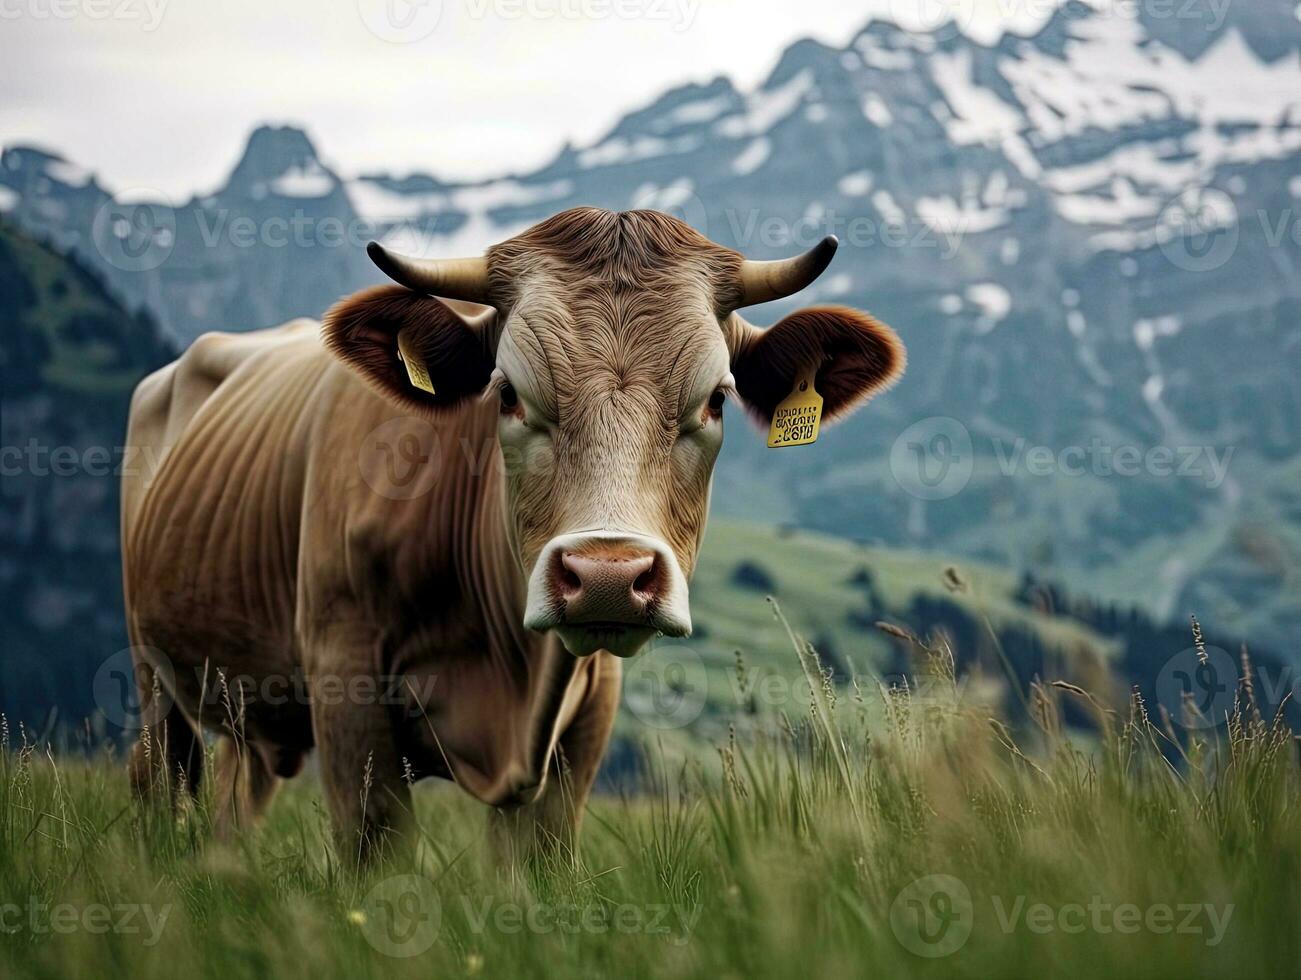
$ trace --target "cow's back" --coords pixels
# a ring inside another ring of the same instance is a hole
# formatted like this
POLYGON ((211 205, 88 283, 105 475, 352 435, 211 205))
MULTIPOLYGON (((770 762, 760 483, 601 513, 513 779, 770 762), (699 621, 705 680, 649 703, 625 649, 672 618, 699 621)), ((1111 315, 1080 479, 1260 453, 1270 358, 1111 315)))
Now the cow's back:
POLYGON ((122 544, 128 625, 134 641, 161 649, 177 662, 188 660, 188 650, 224 640, 234 648, 257 635, 280 647, 278 624, 292 624, 293 575, 313 391, 336 366, 321 346, 315 321, 298 320, 277 328, 243 334, 205 333, 178 359, 141 381, 132 398, 122 488, 122 544))
POLYGON ((162 454, 180 440, 192 420, 222 383, 246 362, 290 341, 299 340, 319 327, 315 320, 299 319, 278 327, 242 334, 211 332, 198 337, 180 357, 141 380, 133 393, 128 420, 127 442, 131 457, 124 469, 122 485, 122 517, 124 527, 135 520, 143 492, 155 478, 162 454))

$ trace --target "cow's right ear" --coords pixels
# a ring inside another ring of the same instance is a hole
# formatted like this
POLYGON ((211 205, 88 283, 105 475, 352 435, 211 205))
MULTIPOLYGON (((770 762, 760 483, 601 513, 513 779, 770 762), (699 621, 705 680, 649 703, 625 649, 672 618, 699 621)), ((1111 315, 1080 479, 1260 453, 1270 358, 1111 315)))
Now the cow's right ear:
POLYGON ((495 366, 492 346, 495 311, 487 307, 479 316, 465 316, 440 300, 394 284, 366 289, 340 301, 325 314, 321 333, 326 347, 378 391, 404 407, 426 414, 450 407, 483 391, 495 366), (433 394, 413 384, 399 350, 399 331, 406 351, 422 362, 432 385, 433 394))

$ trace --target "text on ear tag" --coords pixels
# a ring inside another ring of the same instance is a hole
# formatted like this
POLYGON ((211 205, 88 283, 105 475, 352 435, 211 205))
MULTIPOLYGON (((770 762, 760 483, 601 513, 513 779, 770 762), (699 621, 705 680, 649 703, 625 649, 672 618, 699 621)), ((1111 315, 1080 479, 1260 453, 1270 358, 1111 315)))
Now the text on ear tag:
POLYGON ((773 414, 767 447, 774 448, 811 444, 818 439, 823 400, 814 387, 816 368, 810 368, 799 377, 790 395, 779 404, 773 414))
POLYGON ((404 329, 399 331, 397 336, 399 355, 406 369, 410 383, 414 386, 431 394, 435 394, 435 390, 424 360, 416 350, 407 335, 407 331, 404 329))

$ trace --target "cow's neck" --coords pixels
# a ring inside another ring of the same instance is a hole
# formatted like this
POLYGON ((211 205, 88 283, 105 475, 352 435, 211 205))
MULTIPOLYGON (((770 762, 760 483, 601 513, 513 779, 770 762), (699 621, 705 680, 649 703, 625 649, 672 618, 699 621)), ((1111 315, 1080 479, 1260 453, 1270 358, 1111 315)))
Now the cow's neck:
MULTIPOLYGON (((496 407, 477 404, 467 410, 465 435, 455 450, 458 464, 449 468, 443 493, 430 495, 430 507, 446 507, 450 501, 475 501, 471 512, 465 515, 467 530, 457 536, 453 546, 456 571, 467 606, 481 625, 487 648, 472 654, 476 662, 460 680, 491 692, 490 701, 501 701, 510 719, 492 718, 494 749, 491 770, 470 773, 467 781, 480 781, 482 786, 465 786, 480 797, 495 797, 540 778, 550 761, 558 734, 567 725, 586 690, 590 664, 569 654, 554 635, 526 630, 523 625, 528 577, 516 558, 511 539, 501 455, 496 443, 496 407)), ((455 698, 458 692, 448 689, 447 696, 455 698)))

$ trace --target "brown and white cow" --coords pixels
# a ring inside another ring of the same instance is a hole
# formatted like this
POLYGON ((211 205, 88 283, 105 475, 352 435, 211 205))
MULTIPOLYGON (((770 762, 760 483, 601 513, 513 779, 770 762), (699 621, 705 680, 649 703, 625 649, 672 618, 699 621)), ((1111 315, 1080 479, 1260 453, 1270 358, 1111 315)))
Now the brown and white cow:
POLYGON ((687 591, 705 525, 712 469, 722 442, 722 402, 733 394, 765 421, 803 371, 814 368, 826 419, 843 415, 900 376, 905 352, 893 332, 864 313, 836 306, 799 310, 765 331, 748 324, 735 311, 796 292, 821 274, 836 250, 833 238, 794 260, 753 263, 661 212, 577 209, 559 214, 471 260, 404 259, 372 243, 370 256, 397 284, 368 289, 339 302, 324 318, 254 333, 203 335, 180 359, 141 382, 131 405, 128 442, 160 465, 123 481, 123 540, 126 604, 147 728, 132 754, 131 775, 139 792, 199 783, 204 760, 198 733, 207 726, 221 733, 216 770, 219 831, 250 820, 314 747, 340 844, 365 851, 410 813, 410 781, 428 775, 450 778, 527 834, 570 841, 608 741, 619 697, 620 662, 657 633, 681 637, 691 631, 687 591), (397 450, 432 474, 423 493, 386 492, 365 470, 397 450), (411 361, 424 361, 435 393, 413 386, 397 347, 399 330, 411 361))

